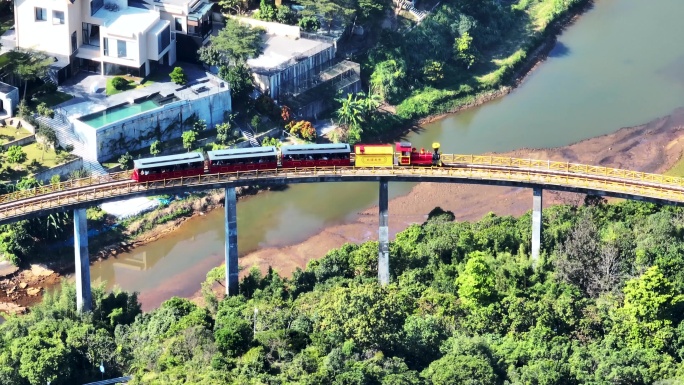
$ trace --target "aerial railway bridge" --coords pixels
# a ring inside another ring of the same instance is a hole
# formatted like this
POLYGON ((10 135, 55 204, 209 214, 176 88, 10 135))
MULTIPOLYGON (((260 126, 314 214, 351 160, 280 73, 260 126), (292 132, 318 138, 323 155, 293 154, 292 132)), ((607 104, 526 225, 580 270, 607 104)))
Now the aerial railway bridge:
POLYGON ((330 167, 296 168, 209 174, 190 177, 172 177, 158 181, 138 183, 130 179, 130 171, 74 180, 11 193, 0 196, 0 224, 72 210, 74 214, 74 240, 78 309, 89 310, 91 301, 86 219, 85 208, 104 203, 133 197, 176 193, 219 188, 226 188, 225 227, 226 289, 228 294, 237 294, 238 284, 237 225, 235 187, 250 185, 270 186, 297 183, 342 182, 379 182, 379 243, 378 278, 381 284, 389 283, 388 194, 389 181, 457 183, 509 186, 532 188, 533 193, 532 258, 539 258, 542 221, 541 214, 543 190, 568 191, 675 205, 684 205, 684 178, 604 167, 553 161, 490 156, 442 154, 443 167, 384 167, 380 168, 330 167))

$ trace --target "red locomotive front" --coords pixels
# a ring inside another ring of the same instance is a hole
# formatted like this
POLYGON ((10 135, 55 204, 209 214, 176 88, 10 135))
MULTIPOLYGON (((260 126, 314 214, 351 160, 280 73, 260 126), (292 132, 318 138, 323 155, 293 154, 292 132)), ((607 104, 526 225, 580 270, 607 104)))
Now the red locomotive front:
POLYGON ((397 159, 397 164, 407 166, 411 165, 416 166, 431 166, 440 164, 440 155, 439 153, 440 143, 433 143, 433 152, 431 152, 422 148, 418 150, 412 146, 410 142, 397 142, 395 148, 397 159))

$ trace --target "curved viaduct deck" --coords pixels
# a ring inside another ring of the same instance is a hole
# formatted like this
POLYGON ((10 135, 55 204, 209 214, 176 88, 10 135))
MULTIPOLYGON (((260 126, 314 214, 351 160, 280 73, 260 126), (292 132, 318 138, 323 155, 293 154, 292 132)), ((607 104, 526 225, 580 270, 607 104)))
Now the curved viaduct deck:
POLYGON ((392 181, 462 183, 526 187, 587 193, 668 204, 684 205, 684 179, 680 178, 611 168, 559 162, 488 156, 443 154, 441 159, 448 167, 421 167, 367 168, 342 167, 286 169, 231 173, 209 174, 193 177, 173 178, 155 182, 137 183, 129 180, 130 172, 122 172, 102 177, 81 179, 0 196, 0 224, 8 223, 56 212, 88 207, 102 203, 140 196, 166 194, 231 186, 258 185, 279 185, 297 183, 366 181, 392 181))

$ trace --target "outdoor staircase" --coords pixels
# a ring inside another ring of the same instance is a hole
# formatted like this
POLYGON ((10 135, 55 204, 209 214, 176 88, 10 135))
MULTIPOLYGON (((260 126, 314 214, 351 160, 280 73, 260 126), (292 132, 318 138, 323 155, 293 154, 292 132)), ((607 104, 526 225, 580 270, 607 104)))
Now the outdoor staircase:
POLYGON ((239 128, 242 134, 249 142, 252 147, 259 147, 260 145, 259 141, 255 138, 253 130, 249 127, 246 128, 240 127, 239 128))
POLYGON ((40 116, 36 116, 36 120, 40 123, 53 128, 59 141, 61 147, 65 147, 72 144, 73 148, 72 153, 83 159, 83 168, 89 171, 91 175, 105 175, 108 173, 97 160, 95 154, 91 154, 84 145, 80 138, 75 134, 71 125, 65 114, 56 109, 54 118, 40 116))
POLYGON ((405 9, 410 13, 416 18, 418 22, 425 18, 427 16, 427 12, 418 9, 414 7, 412 2, 408 0, 401 0, 400 3, 400 8, 405 9))

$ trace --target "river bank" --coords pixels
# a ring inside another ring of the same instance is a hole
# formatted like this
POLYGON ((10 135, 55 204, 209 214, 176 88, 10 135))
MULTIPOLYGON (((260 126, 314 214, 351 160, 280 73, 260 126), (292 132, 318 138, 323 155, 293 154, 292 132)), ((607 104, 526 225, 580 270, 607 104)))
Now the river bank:
MULTIPOLYGON (((548 149, 523 149, 495 155, 550 160, 589 164, 655 173, 662 173, 673 167, 684 151, 684 108, 680 108, 670 115, 639 126, 621 129, 614 133, 586 140, 567 146, 548 149)), ((530 189, 492 186, 428 183, 419 183, 406 195, 389 201, 389 225, 391 238, 411 224, 425 221, 429 212, 437 206, 454 213, 458 221, 476 220, 490 212, 500 215, 521 215, 531 209, 532 195, 530 189)), ((377 205, 362 212, 351 222, 325 229, 305 241, 292 246, 262 249, 244 256, 240 261, 241 265, 248 268, 257 265, 263 272, 270 266, 284 276, 288 276, 298 267, 303 268, 309 260, 320 258, 330 250, 339 247, 348 242, 357 243, 377 239, 378 223, 377 205)), ((579 204, 584 196, 580 194, 546 191, 543 199, 544 207, 561 203, 579 204)))
MULTIPOLYGON (((655 173, 664 173, 675 165, 684 151, 684 108, 679 108, 669 115, 635 127, 621 129, 613 133, 585 140, 566 146, 547 149, 522 149, 496 154, 503 156, 564 161, 620 168, 655 173)), ((391 237, 413 223, 422 223, 433 208, 437 206, 453 212, 459 221, 475 220, 490 212, 500 215, 521 215, 531 209, 531 193, 529 189, 504 187, 455 184, 419 183, 408 194, 389 200, 389 224, 391 237)), ((253 265, 264 271, 271 267, 284 276, 288 276, 298 268, 304 268, 310 260, 322 257, 331 249, 339 247, 348 242, 358 243, 377 239, 377 207, 370 207, 342 224, 325 228, 302 242, 290 246, 264 248, 244 256, 239 260, 245 274, 253 265)), ((58 272, 48 271, 43 268, 35 275, 31 269, 21 270, 0 281, 0 303, 13 303, 21 308, 6 305, 0 312, 21 311, 40 300, 43 292, 58 284, 63 276, 58 272)), ((221 191, 214 191, 207 195, 198 203, 193 215, 179 218, 142 233, 132 241, 125 244, 115 244, 92 253, 91 259, 109 258, 164 236, 170 236, 192 218, 203 216, 209 210, 223 207, 221 191)), ((548 191, 544 195, 544 207, 555 204, 581 204, 583 195, 548 191)), ((201 298, 198 281, 193 298, 201 298)), ((70 274, 69 269, 62 269, 61 274, 70 274)), ((249 199, 249 195, 242 193, 242 199, 249 199)), ((169 206, 164 210, 173 211, 175 207, 169 206)), ((144 305, 148 309, 156 306, 144 305)))
MULTIPOLYGON (((166 285, 171 286, 188 286, 193 285, 199 288, 198 279, 191 279, 186 270, 188 267, 184 261, 175 260, 174 262, 169 263, 167 259, 163 265, 184 266, 180 269, 176 269, 176 273, 178 271, 182 273, 174 275, 175 273, 169 274, 167 270, 163 273, 154 273, 156 279, 154 283, 155 285, 164 286, 166 285), (186 278, 184 285, 179 282, 183 282, 183 278, 186 278)), ((462 141, 463 135, 468 133, 463 131, 458 131, 458 143, 454 138, 450 138, 449 142, 453 145, 448 149, 451 151, 468 151, 473 152, 496 151, 505 151, 509 149, 524 145, 529 142, 534 143, 535 146, 546 147, 547 145, 534 139, 540 135, 540 133, 523 132, 523 130, 515 129, 515 135, 523 137, 527 137, 524 135, 533 135, 535 137, 529 136, 529 140, 520 141, 522 140, 515 141, 516 144, 512 146, 506 146, 506 148, 499 150, 500 146, 493 149, 491 145, 489 145, 485 148, 478 147, 474 147, 475 149, 465 145, 461 148, 452 146, 461 143, 466 143, 462 141)), ((166 255, 166 252, 172 251, 170 249, 176 245, 174 241, 169 242, 167 241, 179 237, 179 234, 186 233, 195 233, 195 230, 199 231, 200 224, 204 224, 206 222, 211 222, 210 220, 202 218, 196 218, 196 220, 187 223, 185 219, 177 221, 180 223, 169 223, 169 232, 179 227, 183 228, 170 237, 165 237, 165 239, 159 242, 155 242, 155 245, 162 243, 164 244, 160 253, 166 255)), ((615 123, 607 124, 601 120, 599 115, 595 110, 594 113, 584 114, 592 117, 592 122, 597 124, 581 124, 584 126, 588 126, 592 128, 591 130, 587 130, 587 132, 607 132, 606 128, 611 129, 632 124, 632 122, 641 122, 650 120, 652 117, 662 115, 668 112, 668 111, 675 106, 671 106, 654 114, 650 115, 646 118, 633 117, 627 122, 615 123), (602 130, 599 130, 599 127, 606 127, 602 130), (597 122, 593 122, 594 119, 597 122)), ((465 113, 449 117, 446 122, 455 118, 460 119, 472 119, 473 110, 482 115, 491 116, 492 112, 489 107, 496 105, 506 104, 510 101, 514 103, 519 103, 519 98, 516 98, 521 94, 533 92, 530 87, 522 87, 520 91, 516 91, 515 95, 511 95, 510 97, 501 99, 489 104, 486 108, 474 108, 465 113), (488 111, 485 115, 484 111, 488 111)), ((343 221, 336 220, 334 223, 329 223, 325 225, 319 225, 318 227, 314 227, 307 230, 304 237, 298 238, 293 242, 291 235, 292 232, 288 232, 288 237, 279 237, 283 241, 277 244, 281 245, 286 244, 289 242, 295 243, 305 238, 310 234, 314 234, 321 228, 332 228, 332 224, 337 224, 341 222, 347 223, 351 223, 357 215, 353 214, 364 210, 360 207, 357 209, 351 209, 349 212, 349 218, 345 217, 343 221)), ((198 242, 186 243, 181 253, 176 252, 177 255, 181 255, 184 260, 188 259, 187 257, 193 256, 197 253, 201 253, 203 255, 211 255, 211 252, 207 253, 207 249, 200 245, 199 239, 203 239, 201 242, 211 241, 208 236, 203 238, 198 238, 198 242)), ((222 255, 222 246, 219 244, 220 250, 216 249, 213 251, 214 255, 212 262, 208 262, 205 258, 200 260, 195 263, 192 268, 198 271, 206 271, 217 264, 222 260, 221 253, 222 255), (202 266, 209 266, 205 268, 202 266)), ((334 188, 331 193, 324 184, 322 188, 307 187, 307 191, 314 190, 317 192, 304 195, 307 199, 317 199, 316 196, 325 196, 330 193, 334 194, 334 188), (325 193, 321 193, 322 189, 325 193)), ((262 210, 257 210, 249 209, 250 217, 255 218, 253 217, 260 218, 260 217, 267 218, 270 222, 277 221, 279 213, 272 215, 262 210)), ((272 231, 273 227, 257 222, 257 226, 251 226, 250 228, 252 232, 256 231, 268 233, 272 231), (258 227, 259 223, 263 225, 263 227, 258 227)), ((587 44, 581 45, 575 45, 569 44, 561 38, 559 44, 561 48, 565 47, 565 51, 560 51, 566 53, 569 45, 571 48, 570 52, 578 52, 578 46, 584 46, 587 44)), ((584 76, 580 79, 590 79, 584 73, 578 74, 564 67, 562 75, 556 74, 555 77, 563 79, 565 74, 584 76)), ((559 88, 555 81, 550 83, 555 85, 550 91, 544 92, 534 91, 534 93, 541 94, 545 98, 549 98, 555 90, 562 88, 564 84, 561 84, 559 88)), ((555 111, 552 121, 560 123, 569 120, 563 117, 563 114, 555 115, 559 113, 555 111)), ((142 250, 135 252, 138 254, 133 256, 135 258, 144 258, 146 250, 148 254, 150 254, 148 246, 140 249, 142 250)), ((187 294, 176 291, 169 290, 169 293, 174 293, 164 297, 163 293, 157 297, 161 298, 167 298, 171 295, 179 295, 186 296, 190 294, 187 294)), ((536 105, 527 105, 524 109, 524 113, 531 114, 535 111, 536 105)), ((123 284, 124 287, 128 287, 131 290, 140 290, 146 292, 146 288, 140 288, 140 285, 129 285, 123 284)), ((597 134, 591 135, 584 135, 580 137, 575 136, 575 139, 568 140, 566 141, 562 140, 562 143, 554 144, 556 145, 563 144, 586 137, 592 136, 597 134)), ((112 258, 109 262, 115 263, 120 260, 131 257, 130 253, 126 253, 127 255, 123 258, 112 258)), ((310 205, 317 208, 313 211, 309 212, 307 210, 306 214, 314 215, 316 210, 320 211, 325 209, 316 205, 310 205)), ((558 60, 559 55, 555 53, 550 55, 550 62, 553 62, 558 60)), ((126 277, 136 276, 135 272, 129 270, 124 272, 126 277)), ((595 57, 596 52, 583 52, 585 57, 595 57)), ((497 132, 497 138, 505 137, 508 136, 508 132, 497 132)), ((592 16, 582 20, 595 19, 597 18, 596 14, 601 15, 601 12, 596 12, 591 15, 592 16)), ((371 229, 368 234, 371 237, 375 236, 376 230, 371 225, 371 229)), ((433 136, 434 129, 431 129, 430 132, 425 132, 423 136, 428 137, 433 136)), ((355 187, 353 192, 343 186, 339 187, 347 193, 354 192, 357 192, 355 187)), ((531 76, 530 83, 534 84, 539 77, 537 76, 531 76)), ((288 220, 294 217, 292 211, 288 211, 287 216, 288 220)), ((137 244, 132 248, 124 249, 121 251, 126 251, 148 242, 142 242, 137 244)), ((567 105, 569 101, 561 102, 556 102, 554 98, 554 103, 561 105, 567 105)), ((524 122, 517 124, 521 127, 526 127, 530 122, 524 122)), ((220 219, 221 213, 216 211, 212 216, 220 219)), ((548 66, 541 66, 542 69, 548 69, 552 67, 558 67, 552 64, 548 66)), ((507 121, 519 121, 515 115, 512 120, 510 116, 509 116, 507 121)), ((367 207, 367 205, 372 204, 372 200, 359 206, 363 207, 367 207)), ((631 92, 626 92, 623 90, 619 95, 631 95, 631 92)), ((275 208, 270 205, 263 205, 265 206, 269 206, 270 210, 280 210, 279 208, 275 208)), ((472 132, 487 132, 487 130, 477 129, 472 132)), ((494 143, 489 137, 484 140, 488 143, 494 143)), ((440 142, 444 143, 448 142, 443 138, 438 138, 440 142)), ((299 223, 299 219, 303 216, 294 213, 299 223)), ((423 139, 429 144, 433 140, 426 138, 423 139)), ((371 212, 368 217, 374 217, 377 215, 373 212, 371 212)), ((582 30, 595 30, 592 28, 582 27, 582 30)), ((372 196, 377 196, 374 188, 372 188, 372 196)), ((329 248, 335 245, 325 246, 324 253, 329 248)), ((253 250, 253 247, 246 247, 242 250, 253 250)), ((674 98, 669 94, 665 92, 665 96, 670 96, 670 100, 674 98)), ((602 20, 600 26, 605 27, 605 22, 602 20)), ((605 50, 605 47, 601 47, 601 49, 596 51, 601 52, 605 50)), ((611 66, 611 71, 615 72, 615 66, 611 66)), ((303 189, 294 189, 299 193, 301 193, 303 189)), ((146 270, 152 264, 148 263, 145 268, 146 270)), ((119 283, 119 279, 112 280, 117 284, 119 283)), ((605 9, 604 9, 603 17, 607 17, 605 9)), ((536 73, 542 73, 547 71, 533 71, 536 73)), ((607 87, 606 90, 613 90, 613 87, 607 87)), ((556 133, 553 135, 560 135, 561 138, 566 136, 556 133)), ((220 223, 214 223, 213 226, 220 226, 220 223)), ((255 199, 254 202, 261 201, 264 199, 255 199)), ((634 108, 630 105, 629 109, 632 110, 639 108, 634 108)), ((273 243, 264 242, 264 243, 272 246, 273 243)), ((250 206, 249 204, 240 206, 247 210, 243 207, 250 206)), ((607 114, 613 115, 613 112, 608 111, 607 114)), ((407 186, 403 190, 408 191, 409 187, 407 186)), ((644 89, 643 85, 636 89, 644 89)), ((96 269, 91 273, 92 274, 96 274, 96 269)), ((245 221, 241 219, 241 223, 245 224, 245 221)), ((139 278, 144 279, 147 283, 148 278, 139 278)), ((611 97, 617 97, 616 93, 615 95, 611 95, 611 97)), ((615 46, 615 44, 611 42, 611 46, 615 46)), ((241 234, 247 234, 247 233, 241 231, 241 234)), ((549 83, 547 79, 544 84, 549 83)), ((638 107, 639 102, 637 104, 633 106, 638 107)), ((573 68, 578 68, 576 64, 573 68)), ((574 99, 571 103, 575 104, 574 99)), ((620 31, 625 30, 622 27, 620 31)), ((243 239, 241 242, 245 241, 243 235, 243 239)), ((109 279, 109 277, 105 277, 104 279, 109 279)), ((97 283, 102 281, 93 281, 97 283)), ((619 116, 623 116, 622 112, 619 116)), ((594 28, 598 27, 595 24, 594 28)), ((624 53, 624 50, 619 51, 624 53)), ((574 80, 575 84, 578 81, 574 80)), ((622 78, 621 76, 621 82, 623 82, 622 78)), ((290 198, 294 198, 291 195, 290 198)), ((350 237, 351 240, 354 237, 350 237)), ((98 264, 99 267, 102 264, 98 264)), ((576 110, 574 113, 577 114, 576 110)), ((565 129, 568 130, 567 126, 565 129)), ((271 200, 270 197, 267 199, 271 200)), ((552 132, 551 130, 546 130, 552 132)), ((356 184, 352 185, 356 186, 356 184)), ((223 241, 219 241, 219 243, 223 241)))

